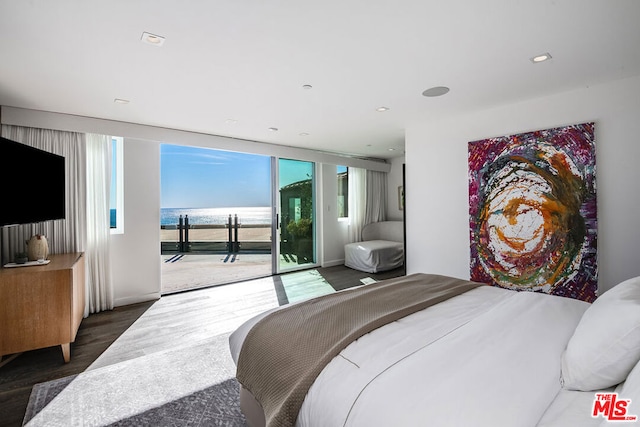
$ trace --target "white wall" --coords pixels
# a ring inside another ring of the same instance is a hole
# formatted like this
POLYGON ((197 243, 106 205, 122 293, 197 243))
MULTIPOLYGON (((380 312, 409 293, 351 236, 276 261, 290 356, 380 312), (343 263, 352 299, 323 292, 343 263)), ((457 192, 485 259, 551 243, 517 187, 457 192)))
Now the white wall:
POLYGON ((391 169, 388 175, 388 181, 387 209, 386 211, 388 220, 403 220, 403 211, 399 209, 398 196, 398 187, 403 185, 403 167, 405 163, 405 156, 404 156, 391 159, 391 169))
POLYGON ((418 123, 409 126, 406 131, 407 229, 407 273, 422 272, 435 273, 469 278, 469 234, 467 160, 467 143, 474 140, 591 121, 595 122, 598 205, 598 250, 599 288, 601 293, 627 278, 640 275, 640 230, 637 219, 640 208, 640 193, 636 187, 640 181, 640 77, 636 77, 457 117, 453 120, 418 123))
POLYGON ((323 164, 319 166, 322 170, 322 194, 318 201, 319 208, 317 213, 321 218, 323 228, 321 242, 322 246, 320 250, 321 256, 319 260, 322 267, 327 267, 344 264, 344 246, 348 240, 348 219, 338 219, 337 212, 337 165, 323 164))
POLYGON ((160 145, 154 142, 125 138, 123 146, 124 152, 124 234, 113 234, 111 240, 111 258, 115 305, 120 306, 160 298, 161 292, 160 218, 160 145))

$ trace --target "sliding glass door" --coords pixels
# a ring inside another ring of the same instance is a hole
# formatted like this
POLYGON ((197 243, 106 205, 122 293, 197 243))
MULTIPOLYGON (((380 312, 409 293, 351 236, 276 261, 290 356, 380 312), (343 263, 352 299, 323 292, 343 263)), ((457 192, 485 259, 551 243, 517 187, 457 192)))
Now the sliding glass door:
POLYGON ((274 228, 276 229, 274 233, 279 238, 274 243, 274 269, 277 273, 310 267, 316 264, 315 183, 315 164, 311 162, 278 158, 274 163, 276 190, 274 197, 274 207, 276 211, 274 228))

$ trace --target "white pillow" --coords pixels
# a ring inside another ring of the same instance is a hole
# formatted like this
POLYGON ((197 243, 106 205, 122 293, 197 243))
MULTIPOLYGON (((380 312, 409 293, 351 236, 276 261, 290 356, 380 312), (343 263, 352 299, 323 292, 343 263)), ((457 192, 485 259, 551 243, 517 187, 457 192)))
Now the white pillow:
POLYGON ((625 281, 610 289, 601 296, 587 309, 572 336, 562 357, 562 379, 564 387, 571 390, 590 391, 611 387, 623 381, 640 359, 640 276, 625 281))

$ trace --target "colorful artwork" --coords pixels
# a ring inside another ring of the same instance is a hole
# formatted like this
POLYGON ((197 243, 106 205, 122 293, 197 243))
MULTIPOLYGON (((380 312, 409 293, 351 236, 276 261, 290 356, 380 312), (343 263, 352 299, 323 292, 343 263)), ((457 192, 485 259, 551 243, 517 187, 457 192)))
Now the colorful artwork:
POLYGON ((471 261, 471 280, 482 282, 510 289, 543 292, 593 302, 597 295, 597 227, 594 122, 470 142, 468 146, 471 261))

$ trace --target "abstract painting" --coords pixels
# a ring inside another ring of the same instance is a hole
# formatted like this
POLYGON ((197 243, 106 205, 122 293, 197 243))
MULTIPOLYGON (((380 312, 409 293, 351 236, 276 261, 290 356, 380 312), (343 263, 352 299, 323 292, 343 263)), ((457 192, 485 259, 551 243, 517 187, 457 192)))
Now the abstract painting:
POLYGON ((519 291, 541 292, 593 302, 597 296, 597 221, 594 122, 468 142, 469 187, 469 217, 471 260, 470 269, 471 280, 519 291))

